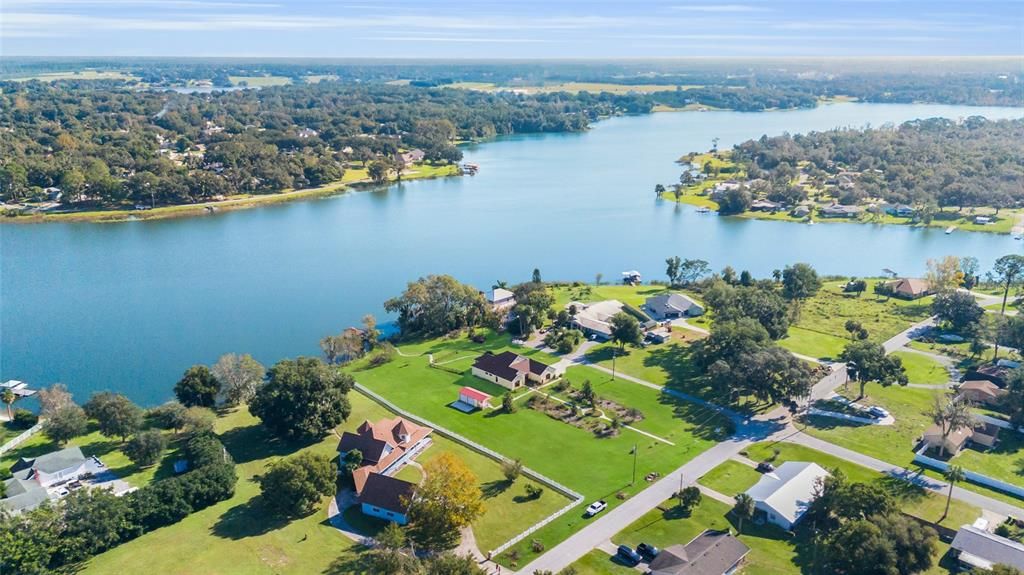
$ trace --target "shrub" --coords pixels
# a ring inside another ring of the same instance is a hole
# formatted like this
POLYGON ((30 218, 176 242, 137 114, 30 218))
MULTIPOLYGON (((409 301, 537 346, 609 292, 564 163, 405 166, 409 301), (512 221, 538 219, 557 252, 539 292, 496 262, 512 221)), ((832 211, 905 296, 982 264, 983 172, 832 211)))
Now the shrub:
POLYGON ((518 459, 513 460, 504 460, 501 465, 503 474, 508 482, 514 482, 520 476, 522 469, 522 462, 518 459))
POLYGON ((536 553, 541 553, 545 550, 545 546, 541 540, 537 539, 533 539, 531 542, 531 550, 536 553))
POLYGON ((264 503, 273 511, 279 514, 294 517, 307 515, 315 510, 323 497, 334 492, 337 472, 331 460, 325 456, 307 452, 278 462, 272 466, 268 472, 258 478, 264 503))
POLYGON ((538 499, 543 495, 544 489, 531 483, 526 485, 525 490, 527 498, 533 500, 538 499))
POLYGON ((13 418, 9 424, 11 428, 20 430, 30 428, 38 422, 38 416, 29 410, 20 408, 13 411, 13 418))
POLYGON ((162 433, 158 430, 147 430, 137 434, 124 446, 123 450, 125 454, 132 462, 141 467, 146 467, 155 464, 160 458, 165 448, 167 443, 162 433))

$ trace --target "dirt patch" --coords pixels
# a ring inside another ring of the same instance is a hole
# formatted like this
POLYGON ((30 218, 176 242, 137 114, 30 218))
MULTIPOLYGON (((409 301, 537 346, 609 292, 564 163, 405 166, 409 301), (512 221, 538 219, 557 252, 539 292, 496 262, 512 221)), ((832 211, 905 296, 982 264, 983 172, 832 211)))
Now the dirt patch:
POLYGON ((592 409, 587 409, 571 404, 561 403, 542 394, 534 394, 526 402, 527 407, 545 414, 552 418, 592 433, 598 437, 614 437, 620 433, 620 428, 614 426, 612 422, 600 418, 598 412, 592 409))

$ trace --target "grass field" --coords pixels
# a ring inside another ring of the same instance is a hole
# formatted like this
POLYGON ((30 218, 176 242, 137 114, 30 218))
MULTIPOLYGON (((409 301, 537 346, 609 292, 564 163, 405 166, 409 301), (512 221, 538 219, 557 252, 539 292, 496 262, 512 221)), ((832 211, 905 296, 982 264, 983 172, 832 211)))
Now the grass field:
POLYGON ((911 301, 876 296, 873 292, 875 284, 885 280, 867 279, 867 292, 859 296, 841 291, 845 281, 826 281, 818 294, 803 305, 796 326, 835 336, 842 339, 848 338, 848 333, 845 329, 846 320, 856 320, 868 331, 870 340, 882 342, 914 324, 929 317, 932 297, 911 301))
POLYGON ((834 335, 796 326, 790 326, 787 337, 777 341, 780 346, 794 352, 816 358, 829 360, 836 359, 850 340, 834 335))
POLYGON ((903 351, 896 351, 892 355, 900 358, 902 362, 910 383, 919 384, 943 384, 949 382, 951 378, 949 373, 942 364, 934 359, 924 355, 916 353, 903 351))
POLYGON ((590 551, 580 559, 571 565, 577 575, 635 575, 637 571, 616 562, 606 553, 598 549, 595 549, 590 551))
MULTIPOLYGON (((640 84, 634 85, 599 82, 568 82, 526 86, 500 86, 493 83, 481 82, 458 82, 444 85, 444 87, 490 92, 507 91, 513 91, 530 94, 559 92, 607 92, 617 94, 640 93, 649 93, 661 91, 672 91, 677 89, 676 85, 650 84, 640 84)), ((681 85, 677 88, 686 89, 702 87, 697 85, 681 85)))
POLYGON ((119 71, 110 71, 83 70, 76 71, 45 73, 33 76, 14 79, 13 81, 24 81, 37 80, 47 82, 62 80, 114 80, 137 81, 138 77, 119 71))
MULTIPOLYGON (((332 435, 313 445, 301 446, 287 444, 271 438, 246 410, 240 408, 217 419, 217 430, 238 465, 239 481, 234 498, 189 516, 178 523, 147 534, 94 558, 86 566, 85 573, 132 573, 144 568, 155 573, 199 574, 204 573, 266 573, 368 573, 360 555, 361 549, 326 523, 326 505, 312 515, 292 521, 279 521, 269 517, 259 502, 259 489, 254 479, 276 460, 305 450, 336 457, 337 436, 332 435)), ((465 462, 481 483, 485 496, 485 514, 473 525, 478 543, 483 548, 499 544, 565 504, 565 498, 548 490, 537 500, 524 501, 521 496, 528 480, 522 477, 511 485, 507 485, 498 463, 436 435, 433 444, 416 460, 425 463, 445 452, 453 453, 465 462)), ((353 408, 351 418, 338 429, 352 431, 364 420, 376 421, 394 415, 361 394, 354 392, 349 397, 353 408)), ((355 511, 346 516, 372 529, 381 527, 355 511)))
POLYGON ((726 460, 699 479, 700 484, 726 495, 731 496, 744 492, 759 481, 761 474, 749 466, 733 460, 726 460))
MULTIPOLYGON (((461 386, 468 385, 495 396, 503 395, 504 389, 466 373, 476 356, 486 350, 498 352, 508 348, 508 337, 491 335, 483 344, 476 344, 464 337, 447 340, 432 340, 400 347, 405 355, 431 353, 436 363, 444 362, 445 369, 430 369, 426 356, 400 357, 378 368, 361 370, 360 363, 354 366, 357 381, 379 393, 399 406, 510 457, 519 458, 528 466, 584 494, 587 500, 602 498, 615 506, 617 493, 633 494, 647 485, 641 479, 631 486, 634 458, 631 453, 636 445, 637 478, 641 478, 650 472, 667 473, 714 443, 726 422, 706 411, 665 399, 655 390, 622 382, 609 383, 610 375, 585 367, 573 367, 567 376, 579 384, 589 378, 599 394, 643 411, 646 419, 636 426, 652 433, 664 433, 673 445, 627 429, 612 437, 599 439, 592 433, 572 426, 525 407, 525 399, 519 399, 519 409, 511 415, 498 410, 465 414, 449 407, 461 386), (558 446, 557 457, 552 457, 552 446, 558 446), (447 368, 463 374, 450 373, 447 368)), ((535 534, 549 548, 587 521, 574 510, 535 534)), ((522 564, 535 555, 525 541, 517 550, 522 564)), ((554 360, 527 348, 515 348, 516 352, 545 361, 554 360)))

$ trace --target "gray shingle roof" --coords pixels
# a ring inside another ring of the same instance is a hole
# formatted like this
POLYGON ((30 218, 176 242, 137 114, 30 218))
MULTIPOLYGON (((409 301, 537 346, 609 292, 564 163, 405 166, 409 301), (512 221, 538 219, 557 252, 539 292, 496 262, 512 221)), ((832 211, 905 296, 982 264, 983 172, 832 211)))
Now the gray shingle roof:
POLYGON ((726 531, 706 530, 687 544, 671 546, 661 552, 649 565, 651 575, 722 575, 744 558, 750 551, 749 547, 726 531))
POLYGON ((1024 569, 1024 544, 996 535, 970 525, 964 525, 957 533, 951 545, 953 549, 983 560, 992 564, 1003 564, 1015 567, 1019 569, 1024 569))

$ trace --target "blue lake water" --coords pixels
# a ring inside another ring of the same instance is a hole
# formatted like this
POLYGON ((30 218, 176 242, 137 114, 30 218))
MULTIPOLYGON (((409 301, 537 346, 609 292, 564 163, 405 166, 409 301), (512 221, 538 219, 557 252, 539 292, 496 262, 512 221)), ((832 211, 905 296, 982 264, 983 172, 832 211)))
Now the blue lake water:
POLYGON ((212 362, 225 352, 249 352, 267 364, 283 357, 318 353, 318 338, 353 324, 368 311, 385 320, 381 302, 401 291, 407 281, 428 273, 447 273, 485 289, 497 280, 525 281, 536 266, 547 279, 592 281, 598 271, 611 281, 626 269, 639 269, 648 278, 663 278, 666 256, 706 258, 716 270, 728 265, 763 275, 792 262, 807 261, 826 274, 879 275, 884 267, 906 274, 922 273, 927 259, 949 254, 978 257, 986 270, 999 255, 1021 251, 1023 242, 1001 235, 848 224, 805 225, 718 217, 654 198, 654 184, 675 182, 681 169, 674 161, 684 153, 708 149, 716 136, 722 148, 762 135, 880 124, 934 116, 1024 117, 1023 109, 919 105, 836 104, 803 111, 760 113, 708 112, 654 114, 605 120, 586 133, 518 136, 466 148, 466 160, 481 165, 475 177, 414 182, 379 190, 187 219, 109 224, 0 225, 0 379, 16 378, 41 386, 63 381, 82 402, 95 390, 121 390, 144 405, 171 398, 171 388, 188 365, 212 362))

